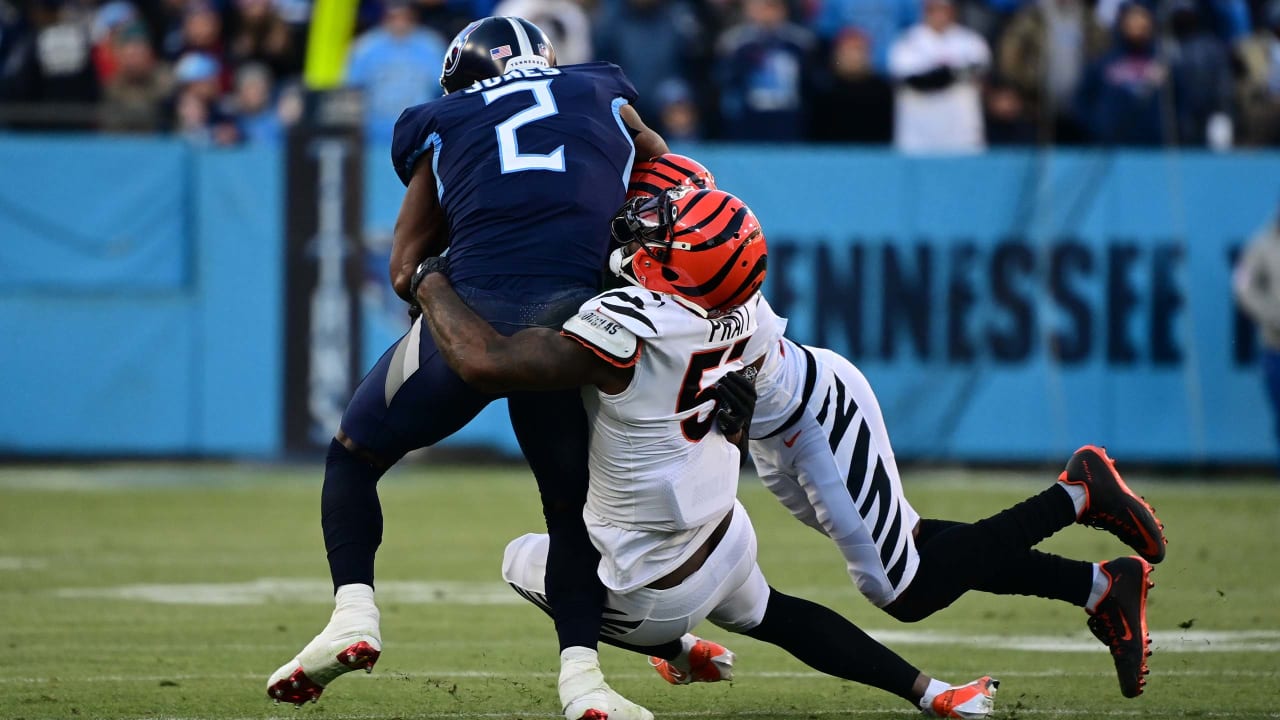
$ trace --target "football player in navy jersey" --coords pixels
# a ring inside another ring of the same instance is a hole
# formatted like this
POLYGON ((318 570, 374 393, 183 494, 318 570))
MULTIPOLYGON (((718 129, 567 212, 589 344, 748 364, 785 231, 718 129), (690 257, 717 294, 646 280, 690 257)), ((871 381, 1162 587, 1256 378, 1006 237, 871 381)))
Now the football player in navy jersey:
MULTIPOLYGON (((467 305, 505 335, 530 327, 558 327, 595 293, 608 251, 610 218, 624 199, 633 161, 667 152, 664 140, 646 127, 632 107, 637 93, 620 68, 605 62, 556 67, 553 45, 537 26, 520 18, 490 17, 469 24, 447 48, 440 81, 446 96, 406 110, 396 125, 392 151, 393 166, 407 189, 395 227, 390 273, 396 293, 414 306, 412 279, 420 262, 448 251, 454 286, 467 305)), ((327 627, 267 681, 270 698, 299 704, 317 699, 329 681, 355 669, 371 670, 381 651, 378 611, 373 599, 374 558, 383 534, 377 482, 387 469, 411 450, 433 445, 458 430, 498 396, 473 390, 450 370, 420 320, 384 354, 356 390, 327 453, 322 499, 322 524, 337 604, 327 627)), ((646 718, 649 713, 614 693, 603 682, 595 653, 605 592, 595 571, 601 558, 590 542, 581 516, 588 485, 587 456, 588 425, 578 390, 506 394, 513 429, 537 481, 550 540, 546 584, 562 652, 561 696, 568 720, 611 714, 615 720, 646 718)), ((681 651, 678 644, 648 651, 673 657, 681 651)))

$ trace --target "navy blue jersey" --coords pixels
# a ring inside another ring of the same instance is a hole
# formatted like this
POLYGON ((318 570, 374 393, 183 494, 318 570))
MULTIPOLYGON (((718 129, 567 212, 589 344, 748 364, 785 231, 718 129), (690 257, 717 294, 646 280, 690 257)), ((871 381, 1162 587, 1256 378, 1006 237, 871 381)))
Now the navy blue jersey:
POLYGON ((636 101, 636 91, 619 67, 608 63, 590 63, 554 68, 517 70, 404 111, 395 128, 392 157, 397 174, 407 186, 419 158, 430 151, 438 193, 450 227, 450 276, 454 282, 520 276, 545 281, 548 287, 569 282, 596 285, 609 245, 609 221, 623 201, 635 151, 632 139, 619 114, 621 105, 636 101))

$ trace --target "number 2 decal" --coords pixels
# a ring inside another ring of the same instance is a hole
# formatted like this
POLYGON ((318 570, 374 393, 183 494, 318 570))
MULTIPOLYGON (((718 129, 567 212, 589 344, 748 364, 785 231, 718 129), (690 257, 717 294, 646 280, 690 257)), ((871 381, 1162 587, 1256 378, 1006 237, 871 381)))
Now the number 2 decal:
MULTIPOLYGON (((732 345, 698 352, 692 355, 681 385, 676 408, 677 412, 688 411, 709 400, 714 400, 713 388, 702 388, 702 379, 706 372, 741 358, 746 350, 748 338, 743 338, 732 345)), ((681 428, 684 435, 691 442, 700 442, 710 431, 716 414, 712 412, 701 422, 696 414, 682 421, 681 428)))
POLYGON ((486 106, 498 99, 514 93, 527 91, 532 93, 535 104, 514 114, 495 127, 499 148, 499 156, 502 174, 537 170, 559 172, 565 172, 564 145, 547 154, 523 154, 519 152, 516 130, 526 125, 556 115, 558 110, 550 88, 551 79, 533 81, 529 80, 510 83, 482 93, 486 106))

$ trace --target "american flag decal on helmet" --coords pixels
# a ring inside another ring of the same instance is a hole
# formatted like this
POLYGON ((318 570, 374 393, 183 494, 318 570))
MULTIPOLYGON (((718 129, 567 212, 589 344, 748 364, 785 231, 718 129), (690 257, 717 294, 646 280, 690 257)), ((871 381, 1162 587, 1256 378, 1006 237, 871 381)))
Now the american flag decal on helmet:
POLYGON ((511 45, 503 45, 491 49, 490 53, 493 59, 500 59, 512 56, 511 45))

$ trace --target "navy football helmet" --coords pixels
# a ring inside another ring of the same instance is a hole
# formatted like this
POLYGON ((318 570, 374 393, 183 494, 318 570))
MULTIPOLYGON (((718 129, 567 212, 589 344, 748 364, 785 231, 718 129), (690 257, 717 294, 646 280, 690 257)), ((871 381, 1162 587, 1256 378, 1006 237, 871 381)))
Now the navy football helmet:
POLYGON ((532 22, 519 17, 488 17, 473 22, 461 31, 450 44, 445 54, 440 83, 446 94, 465 88, 480 80, 499 76, 514 69, 552 67, 556 65, 554 49, 546 34, 532 22))

